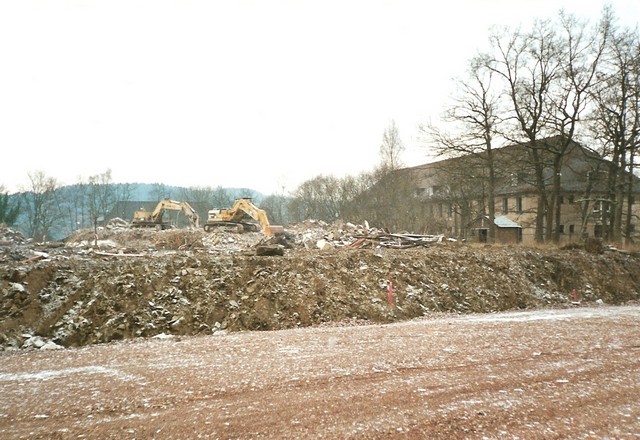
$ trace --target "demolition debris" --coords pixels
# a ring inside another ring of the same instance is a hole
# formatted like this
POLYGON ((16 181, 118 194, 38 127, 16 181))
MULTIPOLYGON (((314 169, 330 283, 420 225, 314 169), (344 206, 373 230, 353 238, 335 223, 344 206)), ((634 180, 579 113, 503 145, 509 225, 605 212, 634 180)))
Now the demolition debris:
POLYGON ((435 316, 445 313, 463 314, 554 307, 576 307, 582 304, 620 304, 638 301, 640 294, 640 255, 613 251, 591 253, 579 248, 566 249, 467 244, 439 236, 392 233, 363 225, 337 224, 309 221, 288 227, 284 236, 268 237, 259 232, 235 233, 182 229, 162 230, 130 229, 116 223, 96 233, 92 230, 79 230, 63 243, 35 243, 10 228, 0 228, 0 347, 7 349, 52 349, 101 343, 122 339, 204 334, 250 330, 269 330, 313 326, 385 323, 435 316))

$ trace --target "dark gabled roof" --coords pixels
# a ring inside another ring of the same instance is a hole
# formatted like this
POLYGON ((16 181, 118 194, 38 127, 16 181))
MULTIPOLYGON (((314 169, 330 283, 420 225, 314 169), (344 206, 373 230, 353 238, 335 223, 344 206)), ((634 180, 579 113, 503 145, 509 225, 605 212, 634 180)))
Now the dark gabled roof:
MULTIPOLYGON (((535 191, 535 182, 531 156, 533 148, 531 142, 518 143, 492 150, 496 174, 496 195, 520 193, 535 191)), ((606 188, 606 172, 611 162, 603 159, 594 153, 575 142, 571 142, 563 158, 561 182, 562 190, 566 192, 582 192, 591 178, 594 192, 604 192, 606 188)), ((440 173, 449 177, 462 179, 486 167, 486 152, 481 153, 449 158, 399 170, 398 172, 421 174, 424 178, 434 178, 440 173)), ((545 164, 544 178, 551 182, 553 176, 552 165, 553 155, 547 151, 545 147, 561 144, 563 138, 558 136, 538 141, 541 146, 538 150, 545 164)), ((634 177, 635 184, 633 192, 640 192, 640 178, 634 177)))
MULTIPOLYGON (((457 164, 461 163, 465 164, 470 162, 478 165, 483 164, 488 153, 485 150, 476 154, 467 154, 443 159, 411 167, 402 169, 408 171, 418 170, 445 169, 457 164)), ((498 162, 517 159, 522 160, 528 155, 531 148, 532 142, 528 142, 516 143, 492 149, 494 161, 498 162)), ((557 145, 560 141, 560 136, 537 141, 542 145, 557 145)), ((585 149, 576 142, 572 142, 571 146, 580 148, 586 154, 590 154, 594 159, 598 159, 595 154, 585 149)), ((538 151, 543 151, 542 146, 538 151)))

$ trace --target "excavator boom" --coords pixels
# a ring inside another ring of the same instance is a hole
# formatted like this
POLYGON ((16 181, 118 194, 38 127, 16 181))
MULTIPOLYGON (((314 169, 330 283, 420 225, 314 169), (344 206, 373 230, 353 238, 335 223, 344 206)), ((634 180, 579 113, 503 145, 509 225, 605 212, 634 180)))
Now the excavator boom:
POLYGON ((168 222, 164 221, 164 215, 166 211, 182 211, 188 219, 192 227, 199 228, 199 216, 195 210, 186 202, 165 199, 160 201, 152 212, 141 210, 136 211, 130 225, 133 228, 146 228, 167 229, 173 227, 168 222))
POLYGON ((204 226, 204 231, 210 231, 216 228, 223 227, 234 229, 239 232, 250 231, 258 231, 260 227, 267 236, 279 235, 284 233, 284 227, 277 225, 271 225, 268 219, 267 213, 253 204, 250 198, 236 199, 232 207, 227 209, 213 209, 208 212, 208 219, 204 226), (247 216, 258 223, 243 221, 247 216))

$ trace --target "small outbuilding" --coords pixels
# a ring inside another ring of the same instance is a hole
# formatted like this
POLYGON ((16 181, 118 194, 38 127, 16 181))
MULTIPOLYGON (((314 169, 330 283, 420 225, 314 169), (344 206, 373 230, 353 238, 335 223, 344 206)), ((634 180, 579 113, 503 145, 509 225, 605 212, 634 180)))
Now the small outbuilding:
MULTIPOLYGON (((494 223, 496 227, 495 232, 495 239, 496 243, 518 243, 522 241, 522 226, 505 216, 499 216, 495 218, 494 223)), ((474 241, 483 242, 488 242, 489 222, 489 217, 483 216, 474 221, 471 228, 473 232, 474 241)))
POLYGON ((499 216, 495 218, 494 223, 496 227, 496 242, 501 243, 518 243, 522 241, 522 226, 516 223, 507 217, 505 216, 499 216))

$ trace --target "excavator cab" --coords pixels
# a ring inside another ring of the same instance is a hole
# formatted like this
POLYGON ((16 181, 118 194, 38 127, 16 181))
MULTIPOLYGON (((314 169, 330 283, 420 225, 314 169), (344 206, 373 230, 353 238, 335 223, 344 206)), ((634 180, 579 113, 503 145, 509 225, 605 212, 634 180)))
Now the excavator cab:
POLYGON ((164 199, 158 203, 153 212, 151 212, 141 209, 135 212, 132 220, 130 224, 130 228, 154 228, 160 230, 168 229, 174 227, 170 223, 164 220, 164 215, 166 211, 182 211, 193 227, 199 228, 199 217, 196 211, 186 202, 164 199))
POLYGON ((221 227, 238 232, 258 232, 261 228, 267 236, 271 236, 284 234, 284 227, 277 225, 271 225, 268 219, 267 213, 253 204, 251 198, 236 199, 232 207, 227 209, 213 209, 208 211, 208 215, 207 222, 203 225, 204 230, 208 232, 221 227))

